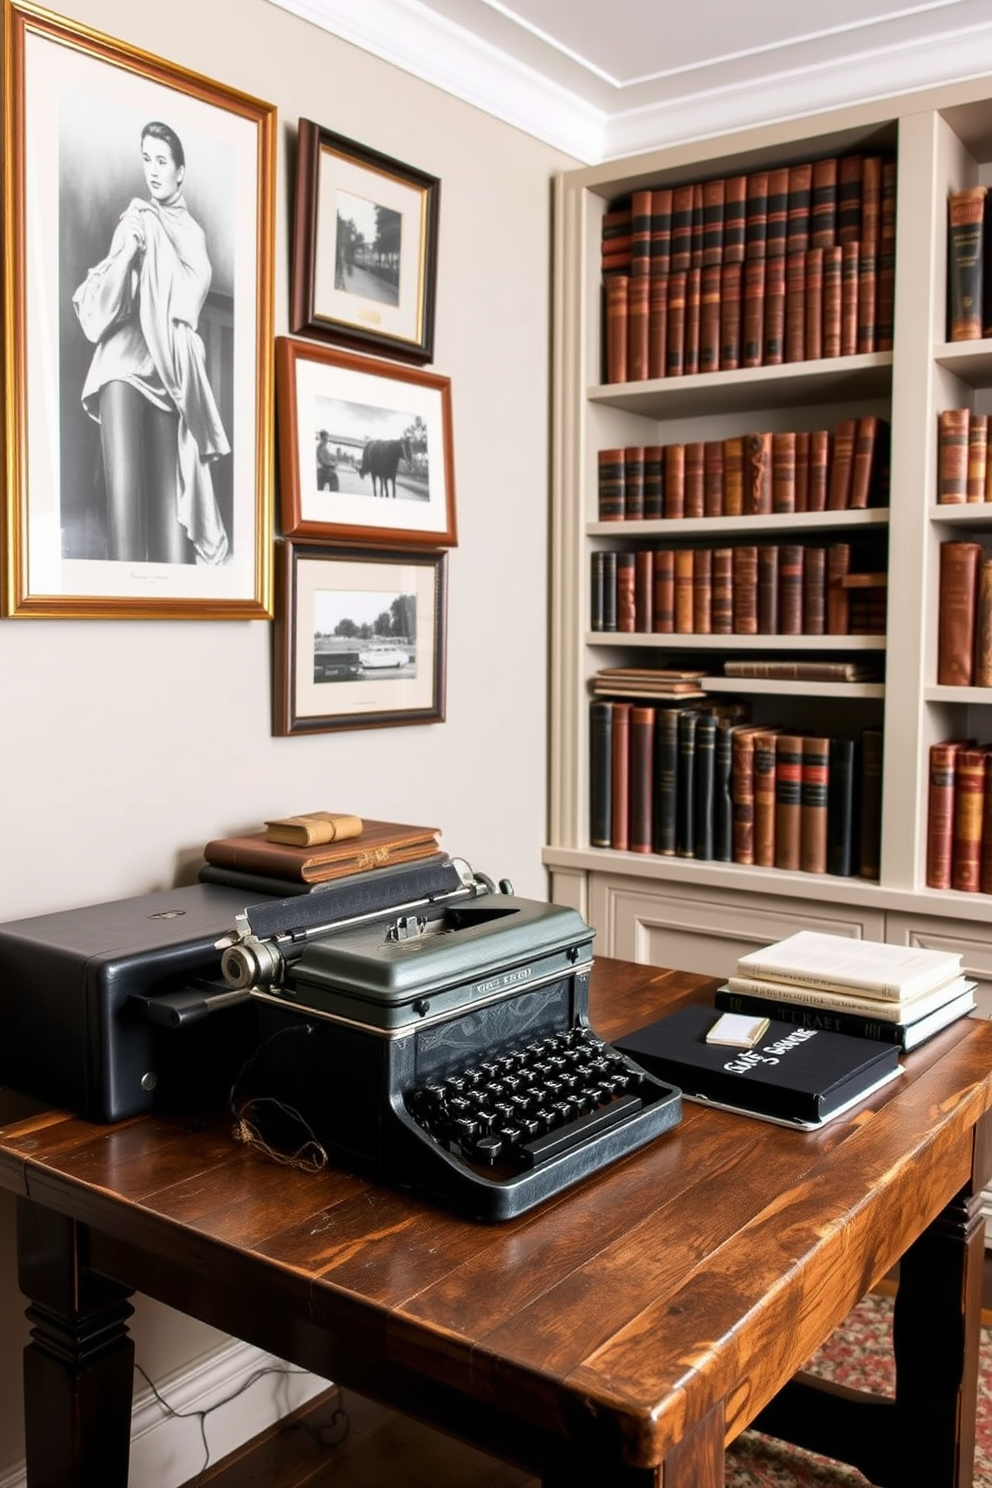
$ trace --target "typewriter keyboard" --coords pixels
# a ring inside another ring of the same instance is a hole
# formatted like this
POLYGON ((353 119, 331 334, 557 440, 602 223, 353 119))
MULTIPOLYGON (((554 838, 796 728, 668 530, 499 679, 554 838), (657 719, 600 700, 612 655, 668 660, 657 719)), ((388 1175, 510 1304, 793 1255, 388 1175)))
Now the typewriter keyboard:
POLYGON ((594 1138, 625 1123, 653 1099, 653 1081, 585 1026, 575 1027, 490 1056, 407 1093, 405 1102, 411 1115, 440 1145, 478 1168, 523 1172, 580 1149, 594 1138))

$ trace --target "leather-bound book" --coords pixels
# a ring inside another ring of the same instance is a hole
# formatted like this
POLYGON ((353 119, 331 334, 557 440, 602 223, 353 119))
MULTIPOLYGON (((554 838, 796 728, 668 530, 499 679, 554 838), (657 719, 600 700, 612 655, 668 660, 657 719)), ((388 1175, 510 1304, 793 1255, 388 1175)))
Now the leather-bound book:
POLYGON ((690 268, 700 268, 702 264, 703 224, 703 192, 702 183, 696 181, 692 186, 692 222, 690 240, 690 268))
POLYGON ((590 845, 596 848, 609 848, 612 844, 612 702, 595 698, 590 705, 590 845))
POLYGON ((733 862, 746 866, 753 865, 755 860, 754 822, 754 742, 757 731, 752 725, 740 725, 733 728, 731 741, 732 763, 732 798, 733 802, 732 823, 733 862))
POLYGON ((689 548, 675 549, 674 562, 674 582, 675 634, 692 634, 694 621, 693 573, 694 569, 694 551, 689 548))
POLYGON ((744 439, 744 476, 743 515, 770 515, 773 509, 772 502, 772 433, 756 431, 746 435, 744 439))
POLYGON ((654 581, 654 553, 648 549, 638 549, 635 554, 635 630, 637 634, 650 634, 653 630, 654 581))
POLYGON ((702 373, 720 371, 721 307, 721 292, 722 266, 718 263, 702 265, 700 279, 699 340, 698 370, 702 373))
POLYGON ((722 260, 723 264, 743 263, 745 254, 745 233, 747 190, 747 178, 744 174, 726 179, 724 197, 724 223, 723 256, 722 260))
POLYGON ((766 259, 777 258, 784 259, 786 252, 788 225, 788 205, 789 171, 787 167, 772 168, 768 173, 767 220, 766 237, 766 259))
POLYGON ((881 216, 878 258, 877 326, 876 348, 880 351, 892 351, 894 332, 894 294, 896 238, 896 201, 897 167, 895 161, 883 161, 881 193, 881 216))
POLYGON ((786 276, 786 259, 784 255, 767 258, 765 270, 764 321, 764 365, 781 365, 785 358, 786 276))
POLYGON ((663 496, 665 519, 677 519, 685 516, 685 444, 673 443, 664 446, 664 491, 663 496))
POLYGON ((766 257, 768 211, 769 173, 765 171, 755 171, 748 174, 745 219, 745 261, 766 257))
POLYGON ((841 245, 841 327, 840 356, 856 355, 858 336, 858 306, 860 275, 860 244, 855 241, 841 245))
POLYGON ((823 873, 827 872, 829 764, 830 738, 821 736, 804 736, 802 742, 801 806, 800 841, 800 870, 812 873, 823 873))
POLYGON ((714 757, 714 793, 713 856, 715 861, 729 862, 733 861, 732 739, 732 723, 729 719, 717 717, 716 722, 714 757))
POLYGON ((891 425, 887 419, 879 417, 875 432, 868 501, 869 508, 886 508, 890 505, 891 489, 891 425))
POLYGON ((822 353, 824 358, 840 357, 842 334, 842 245, 835 245, 823 250, 823 320, 822 353))
POLYGON ((715 771, 716 720, 713 714, 704 711, 699 713, 695 733, 694 768, 694 855, 697 860, 709 861, 714 857, 715 771))
POLYGON ((652 193, 650 189, 642 189, 631 192, 631 278, 648 278, 650 274, 652 218, 652 193))
POLYGON ((616 632, 618 627, 617 620, 617 554, 615 550, 602 552, 602 628, 604 632, 616 632))
POLYGON ((629 847, 630 746, 630 715, 632 703, 617 701, 612 704, 612 737, 611 848, 625 852, 629 847))
POLYGON ((772 511, 776 514, 790 514, 796 512, 796 435, 794 431, 782 431, 772 434, 772 511))
POLYGON ((797 544, 781 544, 779 555, 779 633, 783 635, 802 635, 803 611, 803 584, 804 548, 797 544))
POLYGON ((723 265, 721 271, 720 342, 720 370, 736 370, 741 364, 743 262, 730 262, 723 265))
POLYGON ((676 849, 676 799, 678 764, 678 721, 680 709, 674 708, 658 708, 655 726, 655 750, 653 849, 659 855, 674 856, 676 849))
POLYGON ((958 686, 971 686, 974 674, 974 650, 978 571, 983 549, 979 543, 954 540, 941 543, 939 552, 938 647, 937 685, 958 686))
POLYGON ((775 866, 780 869, 794 871, 800 868, 801 828, 801 795, 803 738, 799 734, 781 733, 776 738, 775 866))
POLYGON ((361 834, 319 845, 300 846, 268 841, 264 832, 233 835, 208 841, 203 848, 204 860, 211 865, 297 883, 323 883, 377 868, 419 861, 439 854, 440 829, 364 818, 361 834))
POLYGON ((981 879, 981 846, 987 752, 980 748, 962 747, 955 755, 954 823, 952 849, 952 889, 962 892, 979 892, 981 879))
POLYGON ((676 784, 676 856, 691 858, 695 855, 695 759, 696 732, 699 716, 698 709, 679 709, 678 726, 678 760, 676 784))
POLYGON ((975 616, 975 640, 973 685, 977 687, 992 687, 992 559, 983 553, 978 565, 975 616))
POLYGON ((684 375, 693 375, 699 372, 701 299, 701 268, 695 265, 686 272, 685 310, 683 340, 683 367, 684 375))
POLYGON ((807 253, 789 253, 786 260, 785 343, 784 362, 789 363, 806 360, 806 265, 807 253))
POLYGON ((631 276, 628 287, 628 309, 627 382, 647 380, 649 371, 648 335, 649 319, 649 297, 650 281, 646 274, 640 277, 631 276))
POLYGON ((836 244, 837 222, 837 196, 838 160, 833 157, 814 162, 812 169, 810 225, 810 247, 830 248, 836 244))
POLYGON ((987 894, 992 893, 992 770, 987 759, 984 782, 982 829, 982 837, 980 857, 980 892, 987 894))
POLYGON ((829 774, 827 808, 827 873, 839 876, 851 876, 854 872, 853 834, 856 811, 857 767, 857 746, 852 738, 831 738, 829 752, 829 774))
POLYGON ((745 368, 762 366, 764 347, 765 291, 765 258, 758 257, 746 259, 743 272, 742 324, 742 350, 741 363, 745 368))
POLYGON ((658 520, 664 515, 664 494, 663 471, 664 456, 662 446, 653 445, 644 447, 644 520, 658 520))
POLYGON ((688 518, 699 518, 705 515, 704 494, 704 445, 702 441, 693 441, 685 444, 684 467, 684 516, 688 518))
POLYGON ((712 576, 713 550, 709 548, 698 548, 693 551, 692 573, 693 595, 693 634, 710 634, 712 630, 712 576))
POLYGON ((651 198, 651 277, 666 277, 671 269, 672 204, 673 196, 672 188, 662 188, 652 189, 651 198))
POLYGON ((625 516, 625 452, 623 448, 612 447, 598 450, 597 457, 598 500, 598 516, 600 521, 622 521, 625 516))
POLYGON ((744 439, 740 436, 733 436, 724 440, 724 506, 723 515, 728 516, 741 516, 744 510, 744 439))
POLYGON ((952 885, 955 791, 955 758, 960 749, 966 745, 964 740, 937 742, 930 746, 928 760, 927 841, 926 854, 926 886, 938 889, 950 889, 952 885))
POLYGON ((632 218, 631 207, 627 206, 609 210, 603 215, 601 235, 604 247, 619 239, 630 239, 632 224, 632 218))
POLYGON ((879 155, 866 155, 863 160, 862 173, 862 202, 860 242, 872 244, 876 251, 881 235, 882 179, 883 161, 879 155))
POLYGON ((624 516, 629 520, 641 520, 644 516, 644 481, 645 459, 644 446, 626 446, 623 452, 624 462, 624 516))
POLYGON ((779 592, 779 547, 774 544, 758 545, 757 551, 758 571, 758 634, 773 635, 778 634, 779 618, 778 614, 779 592))
POLYGON ((950 192, 948 207, 948 293, 949 315, 948 340, 953 341, 982 339, 983 265, 984 254, 983 221, 986 186, 975 186, 950 192))
POLYGON ((712 600, 711 623, 713 634, 728 635, 733 633, 733 548, 718 548, 713 550, 712 575, 712 600))
POLYGON ((848 635, 850 622, 849 607, 849 592, 843 581, 850 571, 851 557, 851 545, 847 542, 830 544, 826 550, 826 633, 830 635, 848 635))
POLYGON ((806 512, 809 508, 810 444, 810 431, 796 431, 795 438, 795 511, 799 513, 806 512))
POLYGON ((828 510, 849 510, 851 496, 855 438, 857 427, 857 419, 840 419, 834 431, 827 506, 828 510))
POLYGON ((653 803, 655 708, 633 703, 630 715, 630 765, 628 847, 630 851, 647 854, 653 852, 653 803))
POLYGON ((966 408, 952 408, 940 411, 938 415, 938 445, 937 498, 938 504, 965 504, 968 497, 968 472, 970 429, 970 411, 966 408))
POLYGON ((668 310, 669 275, 653 274, 649 282, 648 337, 648 379, 657 379, 665 376, 667 367, 668 310))
POLYGON ((687 270, 674 270, 669 277, 668 288, 666 376, 681 376, 684 372, 684 349, 686 302, 686 286, 687 270))
POLYGON ((862 241, 860 245, 859 257, 857 353, 868 354, 876 351, 877 318, 877 304, 878 244, 862 241))
POLYGON ((968 423, 967 468, 966 483, 966 499, 968 503, 983 503, 985 499, 988 465, 988 441, 989 419, 987 414, 971 412, 968 423))
POLYGON ((722 440, 709 440, 704 443, 703 456, 704 471, 703 480, 703 505, 704 515, 708 517, 718 517, 723 515, 724 473, 724 445, 722 440))
POLYGON ((776 741, 779 729, 762 729, 753 732, 753 815, 754 865, 761 867, 775 867, 776 769, 776 741))
POLYGON ((819 360, 823 354, 823 249, 809 249, 806 256, 805 333, 805 355, 807 360, 819 360))
POLYGON ((828 430, 812 430, 810 436, 809 481, 807 511, 818 512, 826 509, 831 461, 831 437, 828 430))
POLYGON ((803 568, 802 633, 808 635, 824 635, 826 628, 826 547, 808 546, 804 549, 803 568))
POLYGON ((674 632, 674 550, 670 548, 656 549, 653 555, 654 593, 653 616, 653 632, 657 634, 670 634, 674 632))
POLYGON ((869 506, 872 493, 880 419, 874 415, 862 415, 856 420, 853 444, 850 488, 847 505, 851 510, 864 509, 869 506))
POLYGON ((883 784, 883 729, 873 726, 862 729, 860 741, 860 877, 877 881, 880 875, 881 815, 883 784))
POLYGON ((859 153, 840 157, 838 164, 838 193, 837 240, 841 243, 861 240, 863 158, 859 153))
POLYGON ((635 579, 635 553, 630 551, 616 553, 616 593, 617 631, 621 633, 634 633, 636 628, 635 579))
POLYGON ((605 608, 604 597, 605 567, 605 554, 603 550, 594 550, 590 556, 590 631, 599 632, 604 631, 605 608))
POLYGON ((758 596, 757 547, 753 545, 743 545, 733 549, 733 630, 735 634, 758 634, 758 596))
POLYGON ((723 257, 724 213, 725 203, 725 182, 721 177, 702 183, 702 252, 701 263, 703 267, 720 265, 723 257))
POLYGON ((788 209, 786 250, 787 256, 806 253, 810 245, 811 198, 812 188, 812 163, 803 163, 789 168, 788 185, 788 209))
POLYGON ((607 383, 621 383, 626 380, 628 356, 628 302, 629 276, 624 274, 612 274, 605 280, 605 374, 607 383))
POLYGON ((671 248, 671 269, 673 273, 687 271, 691 264, 693 201, 693 183, 686 183, 673 188, 671 248))

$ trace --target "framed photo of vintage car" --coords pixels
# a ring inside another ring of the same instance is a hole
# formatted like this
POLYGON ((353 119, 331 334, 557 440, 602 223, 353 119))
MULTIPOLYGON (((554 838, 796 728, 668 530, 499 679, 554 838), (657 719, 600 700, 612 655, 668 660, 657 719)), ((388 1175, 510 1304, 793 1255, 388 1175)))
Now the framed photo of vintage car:
POLYGON ((264 619, 271 615, 271 536, 274 382, 272 343, 275 107, 18 0, 4 0, 4 377, 6 404, 3 611, 10 616, 264 619))
POLYGON ((302 118, 298 128, 291 299, 293 331, 418 364, 432 361, 440 182, 434 177, 302 118))
POLYGON ((277 544, 277 593, 274 664, 274 734, 293 735, 345 729, 441 722, 445 715, 446 554, 370 548, 348 548, 287 540, 277 544))
POLYGON ((450 379, 437 374, 291 338, 276 340, 276 370, 282 531, 291 536, 415 546, 450 547, 457 543, 450 379))

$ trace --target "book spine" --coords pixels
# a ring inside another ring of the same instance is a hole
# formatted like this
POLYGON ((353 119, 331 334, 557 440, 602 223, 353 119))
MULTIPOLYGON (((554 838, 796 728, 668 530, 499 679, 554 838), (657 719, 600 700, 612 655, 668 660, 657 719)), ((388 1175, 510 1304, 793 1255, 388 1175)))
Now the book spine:
POLYGON ((776 867, 785 870, 797 870, 800 866, 801 818, 802 736, 789 734, 779 734, 776 739, 776 784, 775 819, 776 867))
POLYGON ((856 420, 853 442, 850 489, 848 505, 850 509, 863 509, 868 507, 872 492, 877 438, 880 420, 875 415, 863 415, 856 420))
POLYGON ((839 876, 851 876, 854 870, 853 853, 853 838, 855 807, 856 751, 854 739, 836 738, 830 739, 827 808, 827 873, 839 876))
POLYGON ((625 515, 625 458, 623 448, 607 448, 598 451, 598 515, 600 521, 624 520, 625 515))
POLYGON ((672 205, 671 250, 671 269, 673 273, 686 271, 691 265, 693 199, 693 184, 683 184, 673 188, 672 205))
POLYGON ((937 685, 967 686, 972 684, 974 668, 974 645, 978 566, 982 553, 981 544, 963 541, 947 541, 940 544, 939 558, 938 647, 937 685))
POLYGON ((745 367, 757 367, 763 364, 764 350, 765 294, 765 273, 766 263, 764 257, 746 258, 743 273, 742 325, 742 351, 741 364, 745 367))
POLYGON ((795 435, 795 510, 800 513, 809 510, 810 445, 810 431, 797 431, 795 435))
POLYGON ((945 890, 951 888, 954 830, 955 782, 955 758, 961 746, 959 742, 950 741, 932 744, 929 751, 926 869, 926 883, 928 887, 945 890))
POLYGON ((800 851, 800 870, 812 873, 826 873, 827 869, 830 742, 828 737, 804 736, 802 743, 800 851))
POLYGON ((702 251, 701 262, 703 267, 718 266, 722 263, 725 208, 725 182, 721 177, 702 183, 702 251))
POLYGON ((840 356, 856 355, 858 340, 858 301, 860 278, 860 244, 856 241, 841 244, 841 315, 840 356))
POLYGON ((721 270, 720 345, 720 370, 736 370, 741 364, 741 312, 743 287, 742 262, 733 261, 724 263, 721 270))
POLYGON ((747 178, 744 174, 726 179, 724 195, 724 217, 723 264, 743 263, 745 254, 745 234, 747 191, 747 178))
POLYGON ((644 520, 656 520, 662 518, 664 511, 663 494, 664 490, 663 479, 663 446, 645 446, 644 451, 644 520))
POLYGON ((862 234, 862 192, 863 158, 859 153, 839 158, 838 164, 838 188, 837 239, 841 244, 860 241, 862 234))
POLYGON ((648 321, 648 379, 657 379, 665 376, 667 367, 668 312, 668 296, 669 278, 667 274, 652 273, 649 290, 648 321))
POLYGON ((985 500, 988 466, 987 451, 988 447, 989 415, 972 412, 969 417, 968 424, 967 464, 966 481, 966 502, 971 503, 981 503, 985 500))
POLYGON ((596 848, 610 848, 612 836, 612 702, 595 699, 590 703, 590 844, 596 848))
POLYGON ((756 1016, 766 1016, 775 1021, 787 1022, 803 1027, 810 1027, 903 1046, 905 1034, 903 1025, 853 1012, 819 1008, 810 1004, 790 1002, 719 988, 715 994, 714 1003, 716 1009, 756 1016))
POLYGON ((789 253, 786 262, 785 346, 784 359, 786 363, 802 361, 806 358, 806 252, 789 253))
POLYGON ((732 570, 733 633, 738 634, 758 634, 757 575, 757 547, 753 545, 743 545, 733 549, 732 570))
POLYGON ((877 881, 880 875, 881 811, 883 780, 883 733, 881 728, 868 727, 861 730, 860 749, 860 877, 877 881))
POLYGON ((812 163, 803 163, 789 168, 788 181, 788 205, 786 255, 805 254, 810 245, 810 228, 812 181, 812 163))
POLYGON ((676 799, 678 756, 678 724, 679 710, 675 708, 658 709, 655 731, 655 770, 653 840, 654 852, 663 856, 674 856, 676 849, 676 799))
POLYGON ((810 224, 810 247, 831 248, 836 243, 837 221, 837 192, 838 162, 836 158, 827 158, 813 163, 812 170, 810 224))
POLYGON ((700 344, 701 287, 701 268, 695 265, 686 272, 686 286, 683 340, 683 375, 693 375, 699 372, 700 344))
POLYGON ((984 780, 980 861, 980 892, 984 894, 992 893, 992 771, 987 761, 984 780))
POLYGON ((828 430, 812 430, 810 434, 809 485, 807 511, 817 512, 826 510, 831 462, 831 438, 828 430))
POLYGON ((684 371, 685 322, 686 304, 686 282, 687 270, 673 271, 668 280, 666 376, 682 376, 684 371))
POLYGON ((739 516, 743 514, 744 506, 744 441, 742 437, 732 437, 724 440, 724 491, 723 516, 739 516))
POLYGON ((724 461, 724 445, 722 440, 709 440, 704 443, 703 452, 703 514, 708 517, 720 517, 723 513, 724 461))
POLYGON ((631 703, 615 701, 612 705, 611 784, 611 832, 610 847, 616 850, 627 851, 629 844, 630 741, 630 719, 631 703))
POLYGON ((803 584, 804 550, 800 544, 784 544, 779 547, 779 633, 783 635, 802 635, 803 613, 803 584))
POLYGON ((745 261, 766 258, 768 215, 769 173, 765 171, 756 171, 748 174, 747 183, 745 221, 745 261))
POLYGON ((983 219, 986 188, 979 186, 951 192, 948 205, 948 340, 953 341, 982 339, 983 270, 983 219))
POLYGON ((766 241, 766 259, 784 260, 787 249, 789 173, 788 167, 772 168, 768 174, 767 218, 766 241))
POLYGON ((845 635, 849 633, 849 593, 843 582, 850 570, 851 556, 851 547, 849 543, 830 544, 826 551, 826 633, 832 635, 845 635))
POLYGON ((786 259, 783 254, 767 258, 765 267, 764 328, 764 365, 781 365, 785 359, 786 281, 786 259))
POLYGON ((881 215, 878 255, 878 286, 877 309, 878 322, 876 348, 880 351, 892 351, 894 334, 894 307, 897 169, 895 161, 885 161, 882 166, 881 215))
POLYGON ((677 443, 664 445, 664 495, 663 499, 664 517, 668 519, 677 519, 685 516, 685 445, 677 443))
POLYGON ((757 551, 758 615, 758 634, 775 635, 779 633, 779 549, 777 545, 758 545, 757 551))
POLYGON ((644 516, 644 475, 645 455, 643 446, 628 446, 623 451, 624 517, 629 520, 641 520, 644 516))
POLYGON ((823 248, 810 248, 806 256, 805 283, 805 359, 810 360, 822 359, 823 353, 823 248))
POLYGON ((605 628, 605 551, 597 550, 590 554, 590 629, 594 632, 602 632, 605 628))
POLYGON ((790 514, 796 512, 796 434, 791 431, 783 431, 772 435, 772 511, 776 514, 790 514))
POLYGON ((631 195, 631 278, 648 278, 650 274, 652 218, 652 193, 650 189, 634 190, 631 195))
POLYGON ((660 634, 673 634, 675 626, 674 572, 674 550, 669 548, 655 550, 653 567, 654 581, 653 632, 660 634))
POLYGON ((951 887, 958 892, 980 892, 982 827, 985 789, 986 757, 985 750, 961 747, 955 757, 954 820, 952 850, 952 872, 951 887))
POLYGON ((676 856, 690 858, 695 856, 695 739, 699 715, 695 709, 681 709, 678 718, 678 759, 676 789, 676 856))
POLYGON ((734 728, 731 742, 732 760, 732 827, 733 863, 751 867, 755 861, 754 820, 754 731, 745 726, 734 728))
POLYGON ((857 353, 870 354, 876 350, 877 313, 877 243, 862 240, 859 253, 857 353))
POLYGON ((636 550, 634 557, 635 561, 635 633, 640 634, 651 634, 654 629, 653 619, 654 593, 654 553, 648 549, 636 550))
POLYGON ((666 277, 671 270, 671 243, 673 192, 671 188, 653 189, 651 195, 651 277, 666 277))
POLYGON ((649 307, 650 279, 645 275, 638 277, 633 275, 629 278, 627 304, 627 365, 626 380, 630 382, 646 380, 649 374, 649 307))
POLYGON ((729 862, 733 861, 733 808, 732 785, 732 731, 728 720, 717 718, 714 757, 714 833, 713 856, 716 861, 729 862))
POLYGON ((703 712, 698 717, 695 733, 694 832, 694 855, 697 860, 709 861, 714 857, 715 769, 716 719, 712 714, 703 712))
POLYGON ((744 475, 743 514, 748 516, 773 514, 773 445, 771 432, 751 432, 744 437, 744 475))
POLYGON ((831 461, 827 510, 844 510, 850 508, 855 440, 857 424, 857 419, 842 419, 835 427, 833 442, 833 456, 831 461))
POLYGON ((628 847, 630 851, 645 854, 653 852, 653 801, 655 709, 648 706, 632 705, 630 715, 630 766, 628 847))
POLYGON ((625 551, 616 554, 616 630, 621 633, 632 633, 636 632, 635 567, 635 553, 625 551))
POLYGON ((605 374, 607 383, 622 383, 626 378, 628 355, 628 305, 629 275, 616 273, 609 276, 605 284, 605 374))
POLYGON ((840 244, 823 249, 823 328, 822 353, 824 358, 834 358, 841 355, 842 332, 842 248, 840 244))
POLYGON ((694 618, 693 607, 693 587, 694 553, 692 549, 676 549, 674 557, 674 582, 675 634, 692 634, 694 618))
POLYGON ((688 518, 699 518, 705 515, 704 484, 704 446, 702 441, 692 441, 685 444, 684 467, 684 516, 688 518))
POLYGON ((710 634, 712 630, 712 576, 713 550, 709 548, 696 548, 693 553, 692 574, 693 596, 693 634, 710 634))
POLYGON ((713 551, 712 578, 712 608, 711 621, 713 634, 728 635, 733 633, 733 550, 729 548, 718 548, 713 551))
POLYGON ((603 551, 602 556, 602 569, 603 573, 602 590, 602 624, 601 629, 605 632, 616 632, 618 628, 617 621, 617 555, 615 551, 603 551))
POLYGON ((703 265, 700 278, 699 341, 698 370, 703 373, 719 371, 720 367, 721 329, 721 293, 722 265, 718 262, 703 265))
POLYGON ((992 559, 983 553, 978 565, 975 618, 974 668, 973 685, 977 687, 992 687, 992 559))
POLYGON ((775 867, 776 779, 776 730, 764 730, 753 733, 753 860, 756 867, 775 867))
POLYGON ((826 630, 826 548, 817 546, 809 546, 804 549, 802 597, 803 612, 802 617, 802 633, 808 635, 823 635, 826 630))

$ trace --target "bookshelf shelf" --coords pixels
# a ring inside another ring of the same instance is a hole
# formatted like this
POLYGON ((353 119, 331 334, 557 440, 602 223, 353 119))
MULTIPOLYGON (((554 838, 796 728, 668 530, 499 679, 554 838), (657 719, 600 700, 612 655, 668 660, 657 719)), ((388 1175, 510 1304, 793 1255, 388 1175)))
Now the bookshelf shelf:
POLYGON ((716 401, 724 411, 737 412, 768 407, 797 408, 887 396, 892 373, 892 353, 882 352, 854 356, 703 374, 641 382, 592 386, 587 394, 590 404, 620 409, 654 418, 691 417, 711 411, 716 401))
POLYGON ((884 683, 808 682, 779 679, 716 677, 706 677, 700 680, 700 688, 707 693, 728 693, 739 695, 758 694, 803 697, 863 699, 884 699, 884 683))
POLYGON ((923 688, 923 701, 930 703, 943 703, 987 707, 992 706, 992 688, 930 685, 923 688))
MULTIPOLYGON (((586 529, 588 535, 598 537, 622 537, 627 541, 636 538, 656 538, 666 543, 693 537, 707 537, 786 532, 794 534, 806 532, 853 530, 864 527, 886 527, 890 521, 887 507, 858 510, 810 512, 761 516, 674 518, 656 520, 596 521, 588 523, 586 529)), ((988 503, 987 519, 992 519, 992 503, 988 503)))
POLYGON ((871 635, 778 635, 648 634, 590 631, 585 634, 585 644, 590 647, 648 648, 668 653, 695 650, 768 653, 772 651, 779 652, 817 654, 822 651, 882 652, 886 645, 886 637, 871 635))

